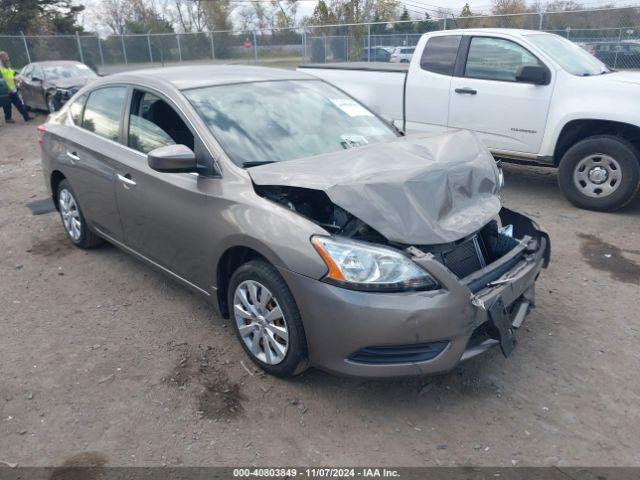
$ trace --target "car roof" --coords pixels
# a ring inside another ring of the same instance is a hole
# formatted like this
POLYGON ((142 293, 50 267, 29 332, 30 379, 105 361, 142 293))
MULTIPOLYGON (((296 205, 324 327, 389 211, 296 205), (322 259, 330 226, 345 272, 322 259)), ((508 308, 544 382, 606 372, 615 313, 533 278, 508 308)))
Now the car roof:
POLYGON ((81 62, 69 60, 56 60, 54 61, 41 61, 33 62, 31 63, 35 65, 48 66, 61 66, 78 64, 82 64, 81 62))
POLYGON ((145 69, 115 74, 107 77, 108 83, 115 82, 143 82, 159 85, 170 85, 181 90, 210 86, 280 80, 312 80, 317 78, 310 75, 290 70, 263 67, 236 65, 198 65, 196 66, 181 66, 145 69))

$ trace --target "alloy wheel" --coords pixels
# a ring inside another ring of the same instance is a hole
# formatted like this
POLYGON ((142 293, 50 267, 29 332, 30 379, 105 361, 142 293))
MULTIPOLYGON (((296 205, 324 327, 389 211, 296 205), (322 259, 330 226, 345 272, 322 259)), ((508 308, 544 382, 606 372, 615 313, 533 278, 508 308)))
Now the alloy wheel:
POLYGON ((269 290, 262 284, 254 280, 246 280, 239 284, 235 290, 233 304, 234 317, 240 337, 254 357, 265 364, 274 365, 281 363, 287 354, 289 343, 289 330, 286 320, 277 300, 269 290))
POLYGON ((76 201, 71 192, 65 188, 60 190, 59 197, 59 206, 60 212, 65 229, 74 242, 79 242, 81 235, 82 222, 76 201))

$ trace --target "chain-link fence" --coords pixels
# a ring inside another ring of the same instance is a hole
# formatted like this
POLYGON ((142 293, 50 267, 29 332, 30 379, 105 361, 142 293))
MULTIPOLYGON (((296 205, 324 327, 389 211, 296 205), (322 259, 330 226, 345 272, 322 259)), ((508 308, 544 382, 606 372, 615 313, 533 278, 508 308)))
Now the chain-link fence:
POLYGON ((34 61, 68 59, 82 61, 97 70, 106 73, 125 69, 190 62, 248 63, 282 67, 292 67, 305 62, 381 61, 408 62, 420 37, 424 32, 462 28, 522 28, 556 33, 572 40, 613 68, 629 68, 640 69, 640 5, 631 7, 586 9, 557 12, 524 13, 511 15, 428 18, 420 21, 312 26, 308 25, 289 29, 250 31, 223 31, 188 33, 113 35, 106 37, 81 35, 37 36, 14 36, 0 35, 0 50, 8 51, 16 68, 34 61))

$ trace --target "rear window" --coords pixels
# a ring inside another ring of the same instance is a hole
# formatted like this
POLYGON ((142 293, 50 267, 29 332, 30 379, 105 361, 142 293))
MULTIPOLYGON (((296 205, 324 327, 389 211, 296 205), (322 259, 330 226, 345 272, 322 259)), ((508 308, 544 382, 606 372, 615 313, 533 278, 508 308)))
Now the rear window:
POLYGON ((437 36, 429 39, 423 52, 421 60, 421 68, 428 71, 446 75, 453 75, 459 45, 462 36, 456 35, 450 36, 437 36))
POLYGON ((103 137, 115 141, 119 141, 119 135, 121 114, 126 94, 126 87, 106 87, 91 92, 86 105, 82 122, 82 127, 103 137))

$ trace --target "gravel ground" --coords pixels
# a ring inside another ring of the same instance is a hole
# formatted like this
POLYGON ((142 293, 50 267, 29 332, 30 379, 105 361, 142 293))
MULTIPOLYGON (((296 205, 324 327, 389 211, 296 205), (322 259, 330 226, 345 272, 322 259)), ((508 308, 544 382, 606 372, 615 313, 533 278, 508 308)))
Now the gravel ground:
POLYGON ((228 322, 216 316, 207 302, 111 245, 89 252, 75 249, 68 242, 56 214, 33 216, 25 204, 45 197, 35 126, 19 123, 0 126, 0 461, 36 466, 90 463, 112 465, 463 465, 639 465, 640 341, 640 200, 617 214, 601 214, 574 209, 558 192, 554 170, 507 166, 505 204, 533 216, 551 234, 552 262, 538 282, 537 306, 518 334, 519 346, 508 360, 495 349, 440 377, 379 381, 339 378, 314 369, 288 382, 259 374, 243 353, 228 322))

